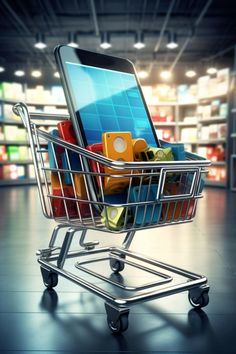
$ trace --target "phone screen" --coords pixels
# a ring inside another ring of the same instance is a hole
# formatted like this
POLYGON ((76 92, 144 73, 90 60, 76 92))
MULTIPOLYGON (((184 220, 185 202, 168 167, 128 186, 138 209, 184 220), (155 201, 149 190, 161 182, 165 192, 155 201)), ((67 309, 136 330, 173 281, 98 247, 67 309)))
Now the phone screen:
POLYGON ((144 138, 149 146, 157 146, 157 138, 153 127, 145 107, 138 83, 134 74, 113 70, 80 64, 70 62, 66 61, 65 65, 70 86, 71 86, 71 95, 76 113, 82 132, 85 144, 88 145, 101 142, 103 132, 130 131, 133 138, 144 138))

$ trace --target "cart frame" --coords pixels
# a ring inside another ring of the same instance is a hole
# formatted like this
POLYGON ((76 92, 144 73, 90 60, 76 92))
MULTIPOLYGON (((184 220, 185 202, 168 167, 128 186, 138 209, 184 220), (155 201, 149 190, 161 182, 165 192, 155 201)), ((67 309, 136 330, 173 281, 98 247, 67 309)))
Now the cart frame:
MULTIPOLYGON (((53 219, 58 223, 55 227, 51 236, 48 247, 37 252, 44 284, 50 290, 58 284, 58 275, 66 278, 104 299, 108 325, 113 334, 125 331, 128 327, 129 308, 135 304, 175 294, 184 291, 188 291, 189 300, 192 306, 198 308, 206 306, 209 301, 209 285, 206 277, 150 258, 129 250, 136 231, 151 228, 191 222, 195 216, 198 199, 202 197, 201 190, 201 180, 203 175, 207 173, 207 168, 211 162, 191 153, 186 153, 187 157, 185 161, 139 162, 123 162, 111 160, 69 143, 51 135, 39 129, 36 122, 42 119, 61 120, 62 116, 38 114, 29 114, 27 106, 23 103, 17 103, 13 108, 14 113, 20 116, 28 132, 29 140, 43 214, 48 218, 53 219), (125 210, 123 227, 117 228, 110 228, 107 207, 114 207, 114 203, 106 202, 103 191, 101 187, 101 200, 95 203, 105 210, 103 224, 93 208, 94 202, 90 196, 89 185, 86 178, 88 173, 93 178, 99 178, 107 176, 98 169, 97 173, 82 172, 87 193, 86 203, 90 211, 90 218, 81 216, 80 198, 66 196, 63 192, 61 174, 69 173, 73 180, 73 174, 77 172, 71 168, 68 155, 70 151, 79 156, 82 164, 84 159, 94 160, 98 167, 102 164, 111 168, 123 170, 123 177, 129 178, 128 197, 134 178, 139 178, 139 186, 142 186, 145 179, 149 178, 148 186, 148 194, 153 178, 158 178, 158 185, 155 201, 147 200, 130 203, 128 199, 125 203, 117 205, 125 210), (128 265, 154 275, 157 279, 153 282, 137 286, 128 286, 104 276, 86 266, 86 265, 109 260, 111 270, 116 274, 120 272, 128 265), (98 247, 99 241, 86 242, 85 240, 88 228, 118 234, 122 233, 126 234, 121 247, 98 247), (53 215, 52 200, 56 199, 51 194, 47 175, 48 171, 58 174, 65 211, 65 216, 57 218, 53 215), (77 258, 75 268, 84 274, 88 274, 94 278, 99 279, 121 289, 125 296, 118 296, 65 269, 65 261, 70 258, 77 258), (45 167, 44 156, 46 149, 42 147, 42 139, 52 146, 59 146, 66 150, 67 169, 58 166, 54 147, 53 152, 56 164, 55 168, 45 167), (165 195, 164 188, 168 175, 179 174, 180 178, 192 181, 183 192, 172 195, 165 195), (128 222, 128 211, 133 210, 135 219, 140 207, 143 211, 142 221, 137 224, 128 222), (67 207, 67 201, 76 202, 79 218, 72 218, 67 207), (162 285, 173 282, 170 273, 184 277, 186 281, 173 285, 162 285), (71 250, 71 246, 74 235, 80 233, 79 242, 80 250, 71 250), (157 206, 165 206, 166 210, 160 218, 153 222, 157 206), (58 247, 58 235, 61 230, 66 230, 62 243, 58 247), (145 222, 148 208, 152 210, 150 222, 145 222), (132 296, 127 296, 126 292, 133 292, 132 296), (180 210, 177 217, 176 212, 180 205, 180 210), (171 218, 168 212, 172 209, 171 218)), ((63 119, 69 119, 68 115, 63 119)))

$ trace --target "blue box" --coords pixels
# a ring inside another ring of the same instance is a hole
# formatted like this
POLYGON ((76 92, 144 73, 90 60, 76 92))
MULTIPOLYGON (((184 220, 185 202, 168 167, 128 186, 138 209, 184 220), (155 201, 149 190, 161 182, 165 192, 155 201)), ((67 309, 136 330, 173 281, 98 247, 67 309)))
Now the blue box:
POLYGON ((182 161, 186 159, 185 151, 184 148, 184 144, 182 143, 172 143, 165 141, 161 141, 161 146, 165 148, 169 147, 173 150, 172 151, 174 158, 174 160, 178 161, 182 161))
MULTIPOLYGON (((67 150, 69 151, 67 151, 70 163, 70 168, 69 168, 67 159, 66 152, 64 152, 61 154, 61 158, 62 168, 70 170, 69 169, 73 170, 80 171, 82 170, 80 161, 79 156, 77 153, 67 150)), ((64 175, 64 181, 66 185, 72 184, 71 176, 69 172, 65 172, 64 175)))
MULTIPOLYGON (((160 217, 161 211, 161 204, 156 204, 153 209, 153 205, 149 205, 145 206, 144 205, 136 207, 131 207, 133 215, 134 215, 135 219, 135 223, 136 225, 145 224, 153 224, 157 223, 160 217), (136 212, 136 216, 135 215, 136 212)), ((158 185, 156 184, 152 184, 151 186, 147 185, 140 186, 136 186, 131 188, 130 199, 131 202, 135 202, 135 203, 147 201, 151 201, 155 202, 156 201, 156 197, 158 185), (149 190, 149 195, 148 193, 149 190)))

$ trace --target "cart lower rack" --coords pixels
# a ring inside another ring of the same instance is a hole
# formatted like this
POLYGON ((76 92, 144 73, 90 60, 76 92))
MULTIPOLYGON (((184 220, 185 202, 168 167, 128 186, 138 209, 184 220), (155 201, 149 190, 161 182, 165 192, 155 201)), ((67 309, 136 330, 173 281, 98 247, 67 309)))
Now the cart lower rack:
POLYGON ((209 288, 206 277, 158 261, 129 250, 136 231, 146 229, 191 222, 195 215, 198 201, 202 196, 205 175, 210 162, 192 153, 186 153, 185 161, 168 161, 134 162, 114 161, 67 142, 59 137, 41 130, 42 120, 61 120, 62 118, 55 115, 29 114, 26 104, 19 103, 14 106, 13 110, 22 120, 28 132, 32 156, 41 204, 45 217, 56 220, 57 224, 51 236, 48 247, 37 252, 44 284, 49 290, 57 285, 59 274, 104 299, 108 325, 112 333, 119 333, 128 329, 129 306, 181 292, 188 291, 189 300, 192 306, 198 308, 206 306, 209 300, 208 294, 209 288), (93 265, 101 264, 108 262, 113 273, 118 274, 128 265, 152 275, 156 280, 140 285, 127 285, 120 281, 118 277, 108 277, 94 270, 93 265), (85 240, 88 229, 98 230, 115 234, 125 234, 124 240, 121 247, 100 247, 98 241, 86 242, 85 240), (116 293, 94 284, 94 279, 107 283, 107 288, 118 289, 116 293), (79 250, 72 250, 72 239, 79 232, 79 250), (76 259, 73 272, 66 269, 66 261, 72 258, 76 259), (59 231, 65 231, 63 242, 58 242, 59 231), (184 282, 176 282, 175 275, 183 277, 184 282), (118 190, 114 196, 108 189, 114 190, 114 185, 118 190), (85 166, 93 167, 90 172, 85 166), (90 276, 93 281, 87 281, 90 276))

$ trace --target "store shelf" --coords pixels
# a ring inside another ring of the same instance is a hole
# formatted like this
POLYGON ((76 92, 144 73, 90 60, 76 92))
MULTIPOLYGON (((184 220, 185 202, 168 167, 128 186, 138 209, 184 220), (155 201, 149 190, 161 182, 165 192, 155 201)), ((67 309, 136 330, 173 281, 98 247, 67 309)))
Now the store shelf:
POLYGON ((226 187, 226 182, 218 181, 214 180, 210 180, 206 179, 205 181, 205 185, 208 186, 213 186, 222 187, 226 187))
POLYGON ((226 162, 224 161, 213 161, 210 163, 214 166, 226 166, 226 162))
MULTIPOLYGON (((60 103, 54 102, 56 103, 48 102, 50 103, 44 102, 27 102, 23 101, 25 102, 27 106, 54 106, 62 108, 67 108, 67 105, 64 103, 60 103)), ((19 100, 14 100, 1 98, 0 101, 1 102, 7 104, 11 104, 13 105, 19 102, 19 100)))
POLYGON ((188 102, 177 102, 179 106, 193 106, 198 104, 198 101, 192 101, 188 102))
POLYGON ((236 138, 236 131, 235 133, 231 133, 230 137, 232 138, 236 138))
POLYGON ((207 145, 216 144, 225 143, 226 141, 226 139, 224 138, 220 139, 204 140, 199 140, 196 142, 200 145, 207 145))
POLYGON ((169 101, 171 102, 165 101, 161 101, 163 102, 151 103, 147 103, 147 105, 151 107, 166 106, 176 106, 177 104, 177 102, 175 102, 169 101))
POLYGON ((1 181, 0 179, 0 186, 12 186, 23 185, 36 184, 36 180, 34 179, 22 179, 6 180, 2 179, 1 181))
POLYGON ((210 117, 206 119, 199 119, 199 123, 202 124, 217 123, 226 122, 226 117, 210 117))
POLYGON ((24 165, 33 164, 33 161, 31 160, 0 160, 0 165, 12 164, 17 165, 24 165))
POLYGON ((182 127, 189 126, 196 126, 197 124, 197 122, 193 123, 189 122, 178 122, 177 124, 180 126, 184 126, 182 127))
POLYGON ((29 145, 29 142, 28 141, 24 141, 12 140, 13 141, 9 140, 0 140, 0 145, 21 145, 19 146, 29 145))
POLYGON ((198 97, 198 101, 205 101, 219 98, 223 98, 227 97, 227 93, 223 93, 225 94, 212 95, 210 96, 198 97))
POLYGON ((176 123, 174 122, 153 122, 154 126, 158 127, 163 126, 176 126, 176 123))

